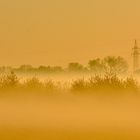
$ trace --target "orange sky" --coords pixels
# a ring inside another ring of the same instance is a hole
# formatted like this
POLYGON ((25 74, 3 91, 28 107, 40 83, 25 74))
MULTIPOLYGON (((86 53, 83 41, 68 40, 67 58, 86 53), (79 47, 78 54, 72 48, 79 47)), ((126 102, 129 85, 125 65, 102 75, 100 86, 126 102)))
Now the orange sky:
POLYGON ((119 55, 124 56, 127 60, 131 61, 131 48, 133 45, 133 41, 136 37, 138 39, 140 45, 140 7, 140 0, 21 0, 0 0, 0 49, 1 47, 0 56, 0 65, 9 65, 16 66, 22 64, 43 65, 60 65, 64 66, 68 63, 73 61, 77 61, 83 64, 87 64, 88 60, 97 57, 103 57, 109 55, 119 55))

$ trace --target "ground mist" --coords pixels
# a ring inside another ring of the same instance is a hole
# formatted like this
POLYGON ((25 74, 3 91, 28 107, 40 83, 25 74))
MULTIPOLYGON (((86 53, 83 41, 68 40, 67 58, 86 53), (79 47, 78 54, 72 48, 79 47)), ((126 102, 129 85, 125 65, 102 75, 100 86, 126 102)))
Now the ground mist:
POLYGON ((94 140, 111 140, 140 139, 140 133, 139 135, 140 125, 140 115, 139 110, 140 106, 139 85, 133 78, 120 79, 116 75, 112 74, 108 74, 103 76, 95 76, 85 79, 82 78, 75 80, 67 85, 55 82, 50 80, 45 82, 40 81, 37 77, 30 78, 25 80, 24 82, 20 82, 18 78, 14 73, 10 73, 1 77, 0 88, 0 139, 5 140, 44 140, 48 139, 53 140, 94 140))

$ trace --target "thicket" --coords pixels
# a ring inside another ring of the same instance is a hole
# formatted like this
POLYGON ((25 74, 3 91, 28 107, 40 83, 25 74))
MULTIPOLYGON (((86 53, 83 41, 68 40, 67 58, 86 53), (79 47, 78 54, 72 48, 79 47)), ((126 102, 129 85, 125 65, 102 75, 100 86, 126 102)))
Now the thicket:
POLYGON ((116 92, 114 93, 119 92, 117 93, 122 92, 139 92, 139 85, 138 83, 134 78, 130 77, 124 79, 118 78, 116 74, 110 73, 106 73, 104 76, 96 75, 92 77, 87 80, 83 79, 76 80, 73 82, 71 87, 72 91, 83 92, 93 92, 93 91, 105 93, 110 92, 116 92))
POLYGON ((129 78, 124 79, 118 78, 116 74, 112 73, 106 73, 104 76, 96 75, 92 77, 87 80, 83 79, 78 79, 69 84, 71 85, 70 86, 62 85, 62 82, 56 83, 55 82, 50 80, 43 82, 39 80, 39 79, 35 77, 28 79, 27 78, 24 82, 20 82, 20 80, 13 71, 10 74, 6 75, 1 75, 0 78, 0 91, 10 90, 10 91, 14 90, 27 91, 37 91, 42 92, 42 91, 47 93, 48 92, 58 92, 62 91, 63 92, 65 90, 75 92, 84 93, 90 92, 94 93, 103 92, 101 93, 110 92, 115 92, 116 94, 116 91, 127 92, 140 92, 139 85, 136 81, 136 80, 131 77, 129 78))

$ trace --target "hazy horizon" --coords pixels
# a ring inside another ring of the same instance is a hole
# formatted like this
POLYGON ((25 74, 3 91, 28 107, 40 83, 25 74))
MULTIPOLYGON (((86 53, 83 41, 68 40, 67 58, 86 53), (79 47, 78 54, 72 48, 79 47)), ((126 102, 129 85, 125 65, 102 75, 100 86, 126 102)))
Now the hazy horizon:
POLYGON ((27 0, 22 1, 14 0, 13 1, 7 0, 2 0, 0 3, 0 31, 1 29, 0 38, 0 49, 1 47, 0 56, 0 65, 6 65, 17 66, 22 64, 43 65, 57 65, 66 66, 70 62, 78 62, 83 64, 87 64, 88 60, 98 57, 102 57, 110 55, 121 56, 125 58, 130 64, 131 60, 131 49, 134 44, 134 39, 137 38, 139 44, 139 37, 140 31, 138 27, 140 23, 139 16, 140 11, 139 6, 140 2, 137 0, 123 0, 113 1, 109 0, 105 1, 101 0, 70 0, 72 1, 58 0, 60 1, 54 0, 49 1, 41 0, 40 1, 34 0, 35 1, 27 0))

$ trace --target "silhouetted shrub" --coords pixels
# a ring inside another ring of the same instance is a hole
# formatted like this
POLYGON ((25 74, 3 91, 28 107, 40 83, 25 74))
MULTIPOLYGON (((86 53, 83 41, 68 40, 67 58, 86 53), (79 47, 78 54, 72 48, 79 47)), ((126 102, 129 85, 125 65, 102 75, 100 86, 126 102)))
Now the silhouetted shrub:
POLYGON ((39 89, 43 88, 43 83, 41 81, 40 82, 38 78, 34 77, 30 79, 27 79, 24 83, 24 87, 28 89, 39 89))
POLYGON ((86 81, 83 79, 77 79, 79 80, 75 80, 72 84, 72 90, 77 91, 84 91, 89 88, 87 87, 89 86, 87 81, 86 81))
POLYGON ((44 82, 44 86, 47 91, 54 91, 58 89, 57 85, 51 80, 48 80, 44 82))
POLYGON ((84 92, 87 91, 93 91, 98 92, 96 91, 105 92, 111 92, 109 91, 113 92, 120 91, 118 92, 123 91, 121 92, 130 91, 138 91, 139 89, 139 87, 136 81, 132 78, 122 79, 118 78, 115 74, 111 73, 107 73, 103 76, 99 76, 99 75, 92 77, 87 80, 82 80, 84 79, 77 80, 73 82, 71 87, 73 91, 81 91, 79 92, 84 91, 84 92))
POLYGON ((127 78, 124 82, 125 88, 129 91, 138 91, 139 89, 139 87, 138 82, 131 77, 129 78, 127 78))
POLYGON ((14 88, 18 86, 19 84, 19 80, 15 73, 13 72, 11 72, 11 73, 7 75, 1 76, 0 81, 1 88, 14 88))

